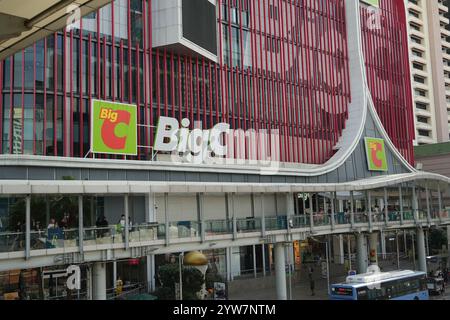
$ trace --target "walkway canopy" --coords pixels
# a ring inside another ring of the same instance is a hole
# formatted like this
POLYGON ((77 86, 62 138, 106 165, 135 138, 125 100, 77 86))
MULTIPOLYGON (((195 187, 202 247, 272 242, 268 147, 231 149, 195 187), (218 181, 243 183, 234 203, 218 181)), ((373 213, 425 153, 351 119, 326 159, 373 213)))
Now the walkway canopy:
POLYGON ((308 192, 342 192, 370 190, 407 184, 413 184, 418 187, 445 192, 450 187, 450 179, 437 174, 421 172, 411 173, 381 176, 339 184, 332 183, 288 184, 266 183, 237 183, 229 182, 225 183, 191 182, 165 182, 155 181, 151 182, 133 181, 77 181, 55 180, 50 181, 30 180, 3 180, 0 189, 0 194, 105 194, 134 194, 157 193, 273 193, 308 192))
POLYGON ((110 0, 0 0, 0 60, 1 60, 31 45, 37 41, 71 24, 76 20, 112 1, 110 0))

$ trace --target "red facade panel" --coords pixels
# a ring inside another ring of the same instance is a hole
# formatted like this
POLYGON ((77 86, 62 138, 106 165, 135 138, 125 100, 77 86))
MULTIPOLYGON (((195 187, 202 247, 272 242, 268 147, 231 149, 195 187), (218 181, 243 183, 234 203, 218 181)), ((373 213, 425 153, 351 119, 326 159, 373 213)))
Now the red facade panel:
POLYGON ((383 124, 394 144, 409 163, 414 164, 413 141, 415 137, 413 113, 413 107, 409 63, 409 54, 407 32, 407 25, 403 0, 381 0, 379 9, 363 7, 361 11, 361 20, 364 44, 364 52, 369 86, 376 109, 383 124))
MULTIPOLYGON (((94 24, 80 23, 79 30, 64 31, 62 50, 64 59, 62 79, 58 79, 56 50, 59 45, 55 34, 54 61, 48 61, 47 40, 44 45, 44 71, 51 62, 54 72, 53 87, 49 86, 45 75, 43 90, 22 86, 22 94, 43 95, 44 113, 47 113, 47 94, 54 95, 53 146, 51 154, 47 153, 45 133, 43 150, 46 155, 56 155, 63 151, 65 156, 84 157, 88 150, 90 102, 93 97, 137 104, 140 129, 138 133, 139 160, 151 160, 152 154, 146 146, 152 146, 157 118, 162 115, 190 119, 192 129, 198 120, 204 128, 209 128, 218 122, 228 122, 233 129, 279 131, 279 140, 273 142, 281 146, 280 160, 286 162, 322 164, 335 154, 333 149, 342 134, 348 115, 348 105, 351 100, 344 0, 256 0, 217 0, 219 43, 218 64, 204 59, 177 54, 167 49, 152 49, 152 1, 116 0, 107 13, 99 9, 91 19, 95 19, 94 24), (69 127, 58 125, 57 108, 69 108, 69 113, 62 112, 69 127), (70 130, 70 140, 58 140, 60 130, 70 130), (58 81, 63 81, 63 90, 58 90, 58 81), (121 14, 121 10, 127 10, 126 15, 121 14), (77 53, 74 42, 78 42, 77 53), (83 54, 85 45, 88 51, 83 54)), ((382 0, 383 23, 381 31, 371 30, 364 26, 364 50, 366 55, 370 89, 383 122, 396 145, 408 160, 412 161, 412 111, 407 58, 405 19, 397 2, 382 0), (400 64, 405 66, 404 70, 388 67, 400 64), (400 130, 398 123, 403 124, 407 130, 400 130), (393 30, 401 30, 400 35, 393 30)), ((250 146, 233 146, 232 155, 248 158, 250 146)), ((2 95, 13 92, 13 58, 10 70, 0 69, 11 72, 11 88, 2 86, 2 95)), ((0 115, 4 115, 6 106, 0 98, 0 115)), ((35 142, 32 150, 23 152, 39 154, 35 142)), ((256 154, 261 158, 262 149, 257 145, 256 154)), ((9 152, 12 153, 12 137, 10 133, 9 152)), ((364 8, 360 14, 364 17, 368 14, 364 8)), ((13 112, 13 97, 9 113, 13 112)), ((44 114, 44 133, 47 118, 44 114)), ((3 85, 4 71, 0 76, 3 85)))

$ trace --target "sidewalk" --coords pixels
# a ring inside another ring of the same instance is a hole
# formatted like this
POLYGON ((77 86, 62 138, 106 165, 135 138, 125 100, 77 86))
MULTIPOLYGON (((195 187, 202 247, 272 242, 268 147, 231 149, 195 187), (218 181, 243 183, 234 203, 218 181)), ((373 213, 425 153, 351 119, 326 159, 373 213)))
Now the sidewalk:
MULTIPOLYGON (((311 295, 311 291, 309 286, 308 273, 306 267, 298 271, 292 277, 292 300, 328 300, 327 279, 322 279, 319 267, 314 266, 315 292, 314 296, 311 295)), ((277 300, 275 280, 275 275, 265 277, 264 281, 270 283, 270 287, 264 288, 256 288, 255 281, 262 281, 262 278, 256 279, 236 280, 229 286, 239 286, 234 290, 230 290, 229 296, 229 300, 277 300), (241 285, 238 283, 242 281, 241 285)), ((330 284, 344 282, 346 278, 344 267, 340 265, 330 265, 330 284)), ((380 262, 383 271, 397 270, 397 264, 390 260, 380 262)), ((402 260, 400 266, 403 270, 412 268, 412 264, 406 260, 402 260)), ((287 289, 288 301, 290 296, 289 281, 287 276, 287 289)))

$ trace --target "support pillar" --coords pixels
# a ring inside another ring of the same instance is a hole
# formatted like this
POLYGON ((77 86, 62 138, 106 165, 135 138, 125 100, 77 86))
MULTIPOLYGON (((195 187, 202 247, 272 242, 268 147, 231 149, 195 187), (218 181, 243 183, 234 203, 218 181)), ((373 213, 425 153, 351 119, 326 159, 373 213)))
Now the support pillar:
POLYGON ((448 226, 447 227, 447 251, 448 255, 447 262, 448 267, 450 267, 450 225, 448 226))
POLYGON ((31 242, 30 234, 31 230, 31 196, 27 194, 26 199, 26 217, 25 221, 26 225, 25 232, 25 257, 28 261, 29 257, 30 259, 31 242))
POLYGON ((369 246, 370 258, 369 256, 370 261, 369 261, 371 265, 378 265, 378 256, 377 252, 378 244, 378 233, 374 232, 369 235, 369 246))
POLYGON ((106 267, 105 263, 99 262, 93 264, 93 300, 106 300, 106 267))
POLYGON ((275 263, 276 282, 277 300, 287 300, 286 278, 285 261, 285 251, 284 247, 282 243, 278 243, 274 245, 275 263))
POLYGON ((382 230, 380 234, 381 236, 381 252, 383 260, 387 259, 386 258, 386 237, 384 232, 382 230))
POLYGON ((84 213, 83 204, 83 196, 81 195, 79 196, 78 197, 78 216, 79 214, 78 228, 79 248, 80 254, 83 255, 84 251, 84 244, 83 242, 84 234, 83 227, 84 229, 83 211, 84 213))
POLYGON ((148 291, 149 293, 154 291, 156 289, 155 286, 155 256, 153 255, 148 255, 146 260, 147 276, 147 281, 148 291))
POLYGON ((417 246, 418 262, 419 270, 425 272, 427 272, 426 258, 425 247, 425 241, 424 230, 421 228, 417 228, 416 232, 417 234, 417 246))
POLYGON ((365 235, 363 233, 359 233, 357 234, 356 235, 356 261, 358 274, 362 274, 367 272, 368 263, 367 250, 367 243, 365 235))
POLYGON ((125 223, 125 228, 124 232, 125 236, 125 249, 127 250, 129 247, 129 196, 127 193, 124 197, 124 205, 125 223))
POLYGON ((416 223, 417 223, 419 219, 418 206, 418 199, 416 191, 416 188, 413 186, 411 190, 412 192, 412 200, 411 198, 412 204, 412 209, 415 222, 416 223))
POLYGON ((343 265, 345 263, 345 259, 343 235, 339 235, 337 236, 333 236, 333 245, 334 263, 337 264, 343 265))

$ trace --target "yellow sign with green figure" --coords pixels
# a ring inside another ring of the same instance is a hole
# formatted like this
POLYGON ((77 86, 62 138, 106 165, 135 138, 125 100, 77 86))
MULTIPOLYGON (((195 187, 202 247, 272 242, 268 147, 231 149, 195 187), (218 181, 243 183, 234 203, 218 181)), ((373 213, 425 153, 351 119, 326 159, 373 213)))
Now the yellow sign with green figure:
POLYGON ((387 157, 386 156, 385 142, 383 139, 371 138, 365 138, 365 145, 369 171, 388 171, 387 157))
POLYGON ((126 104, 97 100, 93 100, 91 112, 91 153, 97 153, 123 155, 137 155, 137 109, 135 105, 126 104))

